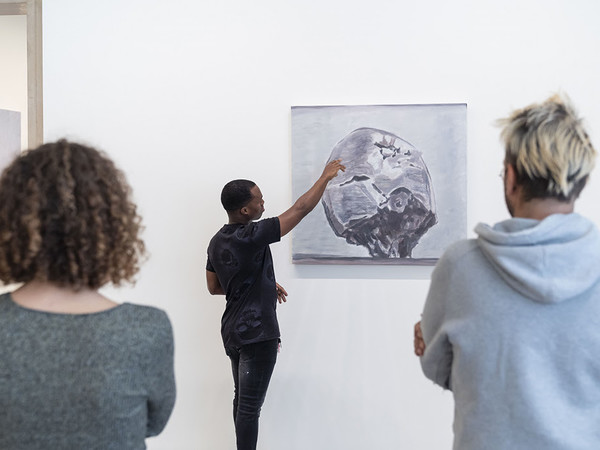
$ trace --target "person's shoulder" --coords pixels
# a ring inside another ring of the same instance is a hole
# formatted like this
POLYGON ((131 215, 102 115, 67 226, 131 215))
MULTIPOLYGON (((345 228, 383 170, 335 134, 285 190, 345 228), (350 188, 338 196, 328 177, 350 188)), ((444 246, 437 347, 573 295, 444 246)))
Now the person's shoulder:
POLYGON ((259 220, 260 221, 252 222, 251 224, 258 227, 279 227, 279 217, 275 216, 277 217, 272 217, 259 220))
POLYGON ((274 234, 279 233, 280 228, 279 217, 271 217, 251 222, 239 229, 238 233, 245 238, 253 239, 258 236, 263 236, 267 233, 273 232, 274 234))
POLYGON ((125 320, 127 327, 127 338, 131 342, 132 347, 141 348, 143 353, 152 358, 154 353, 167 354, 172 353, 174 345, 174 338, 172 325, 168 316, 164 310, 155 307, 129 303, 125 303, 120 306, 128 316, 125 320))
POLYGON ((0 295, 0 317, 6 317, 14 308, 14 303, 11 301, 9 293, 5 293, 0 295))
POLYGON ((475 252, 478 252, 479 250, 477 243, 475 239, 464 239, 455 242, 448 246, 440 259, 440 262, 445 263, 450 263, 454 264, 462 261, 467 258, 475 252))
POLYGON ((6 292, 7 293, 0 294, 0 307, 9 305, 12 303, 10 299, 10 293, 6 292))
POLYGON ((466 239, 457 241, 448 246, 436 264, 433 273, 432 277, 438 280, 443 280, 448 283, 453 277, 470 272, 478 263, 476 254, 480 251, 474 239, 466 239))
POLYGON ((218 241, 223 238, 224 234, 229 234, 223 232, 227 229, 227 225, 224 225, 214 234, 209 242, 209 248, 215 244, 218 241))
POLYGON ((131 319, 140 324, 144 324, 148 326, 163 328, 171 328, 171 322, 165 310, 152 306, 129 303, 123 303, 121 307, 123 314, 127 316, 131 319))

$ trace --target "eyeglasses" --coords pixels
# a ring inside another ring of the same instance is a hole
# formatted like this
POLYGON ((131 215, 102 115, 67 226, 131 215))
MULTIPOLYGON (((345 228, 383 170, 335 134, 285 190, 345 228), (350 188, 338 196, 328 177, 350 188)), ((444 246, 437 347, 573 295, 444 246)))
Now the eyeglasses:
POLYGON ((505 176, 506 176, 507 168, 506 164, 504 164, 502 169, 500 171, 498 175, 500 178, 504 180, 505 176))

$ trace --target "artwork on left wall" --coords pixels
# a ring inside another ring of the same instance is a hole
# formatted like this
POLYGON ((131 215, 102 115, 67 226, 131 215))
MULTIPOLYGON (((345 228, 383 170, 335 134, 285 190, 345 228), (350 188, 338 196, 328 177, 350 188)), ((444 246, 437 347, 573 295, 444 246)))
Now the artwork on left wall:
POLYGON ((5 169, 20 152, 21 146, 21 112, 0 109, 0 173, 5 169))
POLYGON ((292 240, 292 261, 301 264, 378 264, 433 265, 448 245, 466 236, 466 104, 425 104, 417 105, 330 106, 292 106, 292 180, 294 199, 303 194, 320 174, 327 161, 340 158, 347 169, 328 184, 320 205, 295 228, 292 240))

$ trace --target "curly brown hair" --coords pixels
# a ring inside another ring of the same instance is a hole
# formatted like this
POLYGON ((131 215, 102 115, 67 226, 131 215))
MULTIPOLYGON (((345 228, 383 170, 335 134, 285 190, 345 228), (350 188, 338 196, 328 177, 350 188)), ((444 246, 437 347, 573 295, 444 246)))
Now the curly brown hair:
POLYGON ((138 272, 140 260, 145 253, 145 245, 138 235, 142 228, 136 206, 131 199, 131 189, 123 174, 107 156, 93 148, 62 139, 55 143, 48 143, 20 155, 5 169, 0 178, 0 278, 4 283, 36 281, 46 281, 76 289, 87 288, 96 289, 110 282, 118 286, 124 281, 133 282, 134 275, 138 272))

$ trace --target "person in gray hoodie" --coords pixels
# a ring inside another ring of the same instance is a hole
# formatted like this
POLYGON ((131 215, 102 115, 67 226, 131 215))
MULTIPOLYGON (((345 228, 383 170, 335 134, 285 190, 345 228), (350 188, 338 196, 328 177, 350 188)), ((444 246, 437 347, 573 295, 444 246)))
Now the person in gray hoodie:
POLYGON ((454 449, 510 449, 579 450, 600 448, 600 232, 591 221, 574 212, 574 203, 583 188, 594 165, 596 153, 580 120, 565 97, 555 96, 542 103, 529 106, 500 121, 505 149, 503 178, 506 203, 512 218, 491 226, 480 224, 475 227, 477 238, 457 242, 447 249, 435 268, 421 321, 415 325, 415 353, 420 357, 423 373, 437 384, 453 392, 455 404, 454 449))

